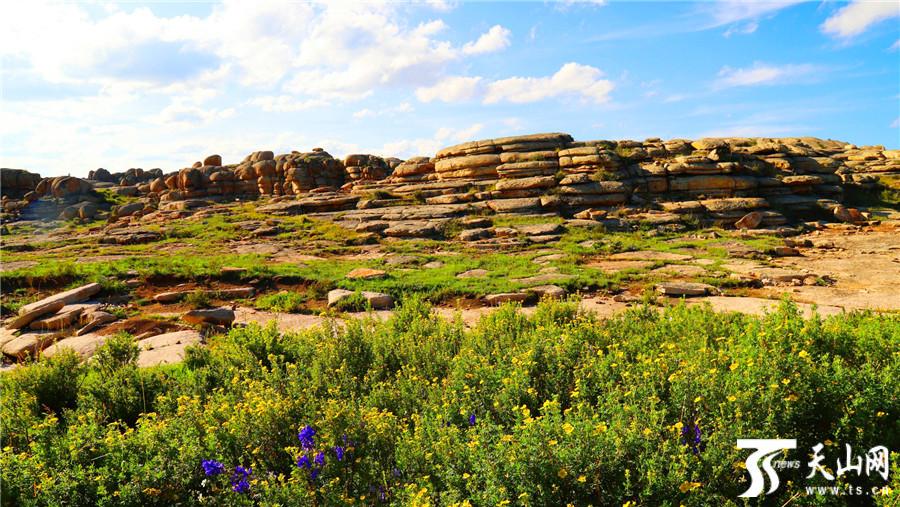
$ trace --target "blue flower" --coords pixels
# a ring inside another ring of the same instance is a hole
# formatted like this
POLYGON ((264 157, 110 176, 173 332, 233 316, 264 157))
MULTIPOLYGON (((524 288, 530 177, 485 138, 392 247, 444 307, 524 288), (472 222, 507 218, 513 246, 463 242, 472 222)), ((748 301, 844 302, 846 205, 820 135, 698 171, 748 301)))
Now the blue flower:
POLYGON ((296 466, 300 468, 307 468, 307 469, 311 467, 311 464, 309 459, 307 455, 303 455, 296 461, 296 466))
POLYGON ((680 440, 682 445, 689 446, 693 454, 698 454, 706 448, 705 442, 702 442, 702 433, 698 423, 692 421, 682 427, 680 440))
POLYGON ((204 470, 206 476, 213 476, 225 473, 225 468, 223 464, 215 460, 202 460, 202 467, 204 470))
POLYGON ((316 480, 319 475, 321 471, 318 469, 312 469, 310 473, 310 479, 314 481, 316 480))
POLYGON ((250 488, 249 477, 252 473, 252 469, 240 466, 236 466, 231 478, 232 490, 237 493, 247 493, 250 488))
POLYGON ((303 448, 307 450, 314 448, 314 437, 316 432, 311 426, 307 425, 298 433, 298 438, 303 448))
POLYGON ((314 458, 314 462, 318 467, 324 466, 325 462, 325 456, 324 452, 319 452, 314 458))
POLYGON ((342 461, 343 460, 345 451, 343 447, 339 446, 334 446, 333 450, 338 461, 342 461))
POLYGON ((469 422, 470 426, 474 426, 476 422, 476 416, 473 412, 469 417, 469 422))

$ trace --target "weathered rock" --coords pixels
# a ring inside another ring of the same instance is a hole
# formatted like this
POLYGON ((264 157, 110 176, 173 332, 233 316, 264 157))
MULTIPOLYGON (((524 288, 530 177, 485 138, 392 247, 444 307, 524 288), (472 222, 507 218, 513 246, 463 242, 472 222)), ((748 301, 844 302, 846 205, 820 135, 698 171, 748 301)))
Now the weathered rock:
POLYGON ((103 345, 111 336, 103 336, 91 333, 84 334, 59 340, 43 350, 42 355, 45 357, 52 357, 65 349, 69 349, 73 351, 83 359, 91 357, 99 347, 103 345))
POLYGON ((847 208, 841 205, 838 205, 833 210, 833 214, 839 221, 847 223, 857 223, 866 221, 865 217, 855 208, 847 208))
POLYGON ((235 314, 233 310, 226 308, 216 308, 212 309, 202 309, 192 310, 186 313, 182 316, 182 320, 190 324, 197 325, 218 325, 229 326, 235 321, 235 314))
POLYGON ((28 356, 33 356, 49 346, 55 341, 58 335, 53 332, 28 332, 20 335, 4 344, 1 351, 6 355, 18 359, 23 359, 28 356))
POLYGON ((520 226, 516 227, 519 233, 529 236, 556 235, 559 235, 565 232, 565 228, 561 225, 556 223, 548 223, 544 224, 537 224, 520 226))
MULTIPOLYGON (((374 292, 363 291, 359 292, 362 296, 373 309, 378 310, 390 309, 393 305, 393 298, 386 294, 374 292)), ((330 291, 327 296, 328 306, 330 307, 336 305, 341 301, 355 294, 353 291, 342 289, 335 289, 330 291)))
POLYGON ((75 307, 64 307, 56 314, 48 317, 35 320, 29 324, 29 329, 40 331, 59 331, 70 327, 77 322, 84 308, 81 306, 71 305, 75 307))
POLYGON ((179 362, 183 359, 186 348, 201 343, 201 338, 199 332, 192 330, 187 330, 161 334, 137 341, 140 352, 137 361, 138 367, 148 367, 179 362))
POLYGON ((519 292, 517 293, 502 293, 486 295, 483 299, 486 304, 493 306, 508 302, 524 302, 529 298, 529 294, 524 292, 519 292))
POLYGON ((735 227, 739 229, 754 229, 758 227, 761 223, 764 217, 763 213, 758 211, 754 211, 745 215, 739 220, 735 223, 735 227))
POLYGON ((55 312, 61 309, 66 305, 83 301, 96 294, 101 291, 102 286, 98 283, 91 283, 86 285, 57 294, 33 303, 25 305, 20 308, 18 316, 6 324, 6 327, 13 329, 18 329, 23 327, 39 317, 43 315, 55 312))
POLYGON ((480 229, 469 229, 461 231, 458 237, 462 241, 477 241, 483 239, 490 238, 493 234, 491 230, 487 228, 482 228, 480 229))
POLYGON ((656 285, 656 289, 658 293, 668 296, 678 296, 693 297, 711 295, 715 295, 719 293, 718 289, 708 284, 687 282, 667 282, 656 285))
POLYGON ((396 223, 383 230, 383 234, 388 237, 407 238, 420 238, 429 237, 437 235, 437 228, 435 224, 428 222, 405 222, 401 223, 396 223))
POLYGON ((484 269, 473 269, 457 274, 455 278, 480 278, 488 276, 490 272, 484 269))
POLYGON ((383 270, 370 268, 356 268, 347 273, 346 278, 349 279, 359 279, 364 280, 381 279, 387 277, 387 272, 383 270))
POLYGON ((566 296, 566 290, 556 285, 541 285, 532 287, 530 287, 522 291, 536 294, 539 298, 562 299, 566 296))
MULTIPOLYGON (((106 324, 113 322, 117 320, 116 316, 104 311, 94 311, 87 313, 88 318, 85 324, 74 333, 74 336, 80 336, 85 335, 98 328, 106 324)), ((82 316, 82 322, 84 322, 85 313, 82 316)))

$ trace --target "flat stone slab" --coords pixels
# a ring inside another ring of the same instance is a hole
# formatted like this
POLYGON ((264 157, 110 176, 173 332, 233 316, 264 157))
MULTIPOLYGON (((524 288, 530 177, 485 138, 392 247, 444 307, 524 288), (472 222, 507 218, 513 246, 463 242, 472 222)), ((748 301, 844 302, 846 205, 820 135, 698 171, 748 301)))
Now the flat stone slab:
POLYGON ((347 279, 355 279, 368 280, 385 278, 387 276, 387 272, 379 269, 365 268, 357 268, 350 271, 346 276, 347 279))
POLYGON ((689 297, 696 297, 710 295, 715 295, 719 293, 718 289, 708 284, 684 282, 666 282, 657 284, 656 291, 662 295, 680 297, 680 296, 689 297))
POLYGON ((228 326, 232 324, 235 318, 234 310, 226 308, 215 308, 211 309, 204 309, 192 310, 184 314, 181 319, 188 323, 196 325, 202 324, 221 325, 228 326))
POLYGON ((527 300, 530 295, 526 292, 519 292, 517 293, 501 293, 484 296, 484 302, 489 305, 494 306, 509 302, 523 302, 527 300))
MULTIPOLYGON (((387 309, 392 308, 394 303, 393 299, 390 295, 376 292, 362 291, 361 294, 373 309, 387 309)), ((327 296, 328 306, 333 306, 337 304, 341 301, 353 295, 353 291, 342 289, 335 289, 330 291, 327 296)))
POLYGON ((57 354, 64 349, 71 349, 84 359, 91 357, 99 347, 103 345, 110 336, 109 335, 103 336, 93 333, 89 333, 81 336, 70 337, 61 340, 46 348, 43 352, 44 357, 51 357, 57 354))
POLYGON ((2 348, 2 352, 6 355, 18 359, 22 359, 29 355, 34 355, 52 344, 59 335, 54 332, 30 332, 22 334, 15 338, 5 343, 2 348))
POLYGON ((457 274, 456 277, 459 278, 482 278, 488 276, 490 272, 484 269, 473 269, 457 274))
POLYGON ((567 295, 566 290, 558 286, 550 284, 552 285, 543 285, 531 287, 522 290, 522 292, 531 293, 535 294, 542 298, 561 299, 567 295))
POLYGON ((565 228, 561 224, 553 223, 548 223, 544 224, 539 224, 519 226, 515 227, 519 233, 529 236, 556 235, 559 235, 565 232, 565 228))
POLYGON ((83 301, 96 294, 101 291, 102 286, 98 283, 92 283, 60 293, 30 304, 22 306, 19 311, 19 315, 5 326, 14 329, 18 329, 23 327, 39 317, 43 315, 56 312, 66 305, 83 301))
POLYGON ((192 330, 187 330, 161 334, 141 340, 137 342, 140 352, 137 362, 138 367, 147 367, 180 362, 184 358, 185 348, 201 343, 201 338, 199 332, 192 330))

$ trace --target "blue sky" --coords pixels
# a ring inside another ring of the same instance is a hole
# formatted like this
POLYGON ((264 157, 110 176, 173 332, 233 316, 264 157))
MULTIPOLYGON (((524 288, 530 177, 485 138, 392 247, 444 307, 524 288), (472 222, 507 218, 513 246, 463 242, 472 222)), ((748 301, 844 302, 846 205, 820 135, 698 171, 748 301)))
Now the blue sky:
POLYGON ((322 147, 336 155, 360 152, 392 156, 430 155, 443 146, 474 139, 546 131, 567 131, 579 139, 696 138, 706 136, 812 136, 900 148, 900 2, 885 2, 501 2, 466 3, 447 1, 375 2, 72 3, 6 2, 0 9, 0 54, 2 82, 0 166, 29 168, 44 175, 81 174, 101 166, 117 172, 131 167, 179 169, 211 153, 221 153, 227 162, 236 162, 253 150, 268 149, 281 152, 322 147))

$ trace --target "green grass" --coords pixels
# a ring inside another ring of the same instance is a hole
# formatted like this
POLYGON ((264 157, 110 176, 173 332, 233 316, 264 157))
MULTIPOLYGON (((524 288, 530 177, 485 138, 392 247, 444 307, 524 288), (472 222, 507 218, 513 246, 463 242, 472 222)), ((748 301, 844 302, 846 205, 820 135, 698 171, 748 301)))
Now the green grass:
MULTIPOLYGON (((735 448, 737 438, 797 438, 799 447, 784 459, 802 461, 801 470, 780 470, 781 488, 765 498, 765 505, 846 505, 841 496, 802 496, 805 485, 834 485, 820 478, 806 480, 807 452, 818 442, 834 442, 824 450, 830 467, 848 443, 858 455, 874 445, 900 448, 900 357, 896 353, 900 327, 899 316, 862 314, 806 319, 789 303, 766 317, 714 313, 705 307, 637 308, 605 322, 577 312, 574 303, 544 303, 529 317, 508 306, 484 318, 472 329, 436 318, 422 302, 409 301, 385 322, 367 319, 282 336, 274 326, 241 328, 210 340, 208 348, 190 350, 183 364, 140 370, 134 367, 135 350, 126 336, 115 338, 86 366, 67 353, 0 375, 0 414, 4 423, 0 470, 3 505, 337 505, 350 504, 429 505, 611 505, 747 506, 738 496, 748 485, 746 470, 738 466, 749 453, 735 448), (229 479, 237 464, 253 470, 248 494, 233 493, 229 479), (300 456, 321 453, 325 458, 316 478, 294 464, 300 456), (223 475, 205 477, 201 461, 217 459, 227 468, 223 475), (309 450, 302 449, 296 434, 307 425, 317 431, 309 450), (701 428, 700 445, 682 442, 681 429, 701 428), (342 446, 345 459, 338 460, 333 446, 342 446)), ((861 499, 859 505, 893 505, 898 499, 900 480, 895 468, 890 477, 893 496, 861 499)), ((843 479, 866 490, 886 483, 873 474, 843 479)))

